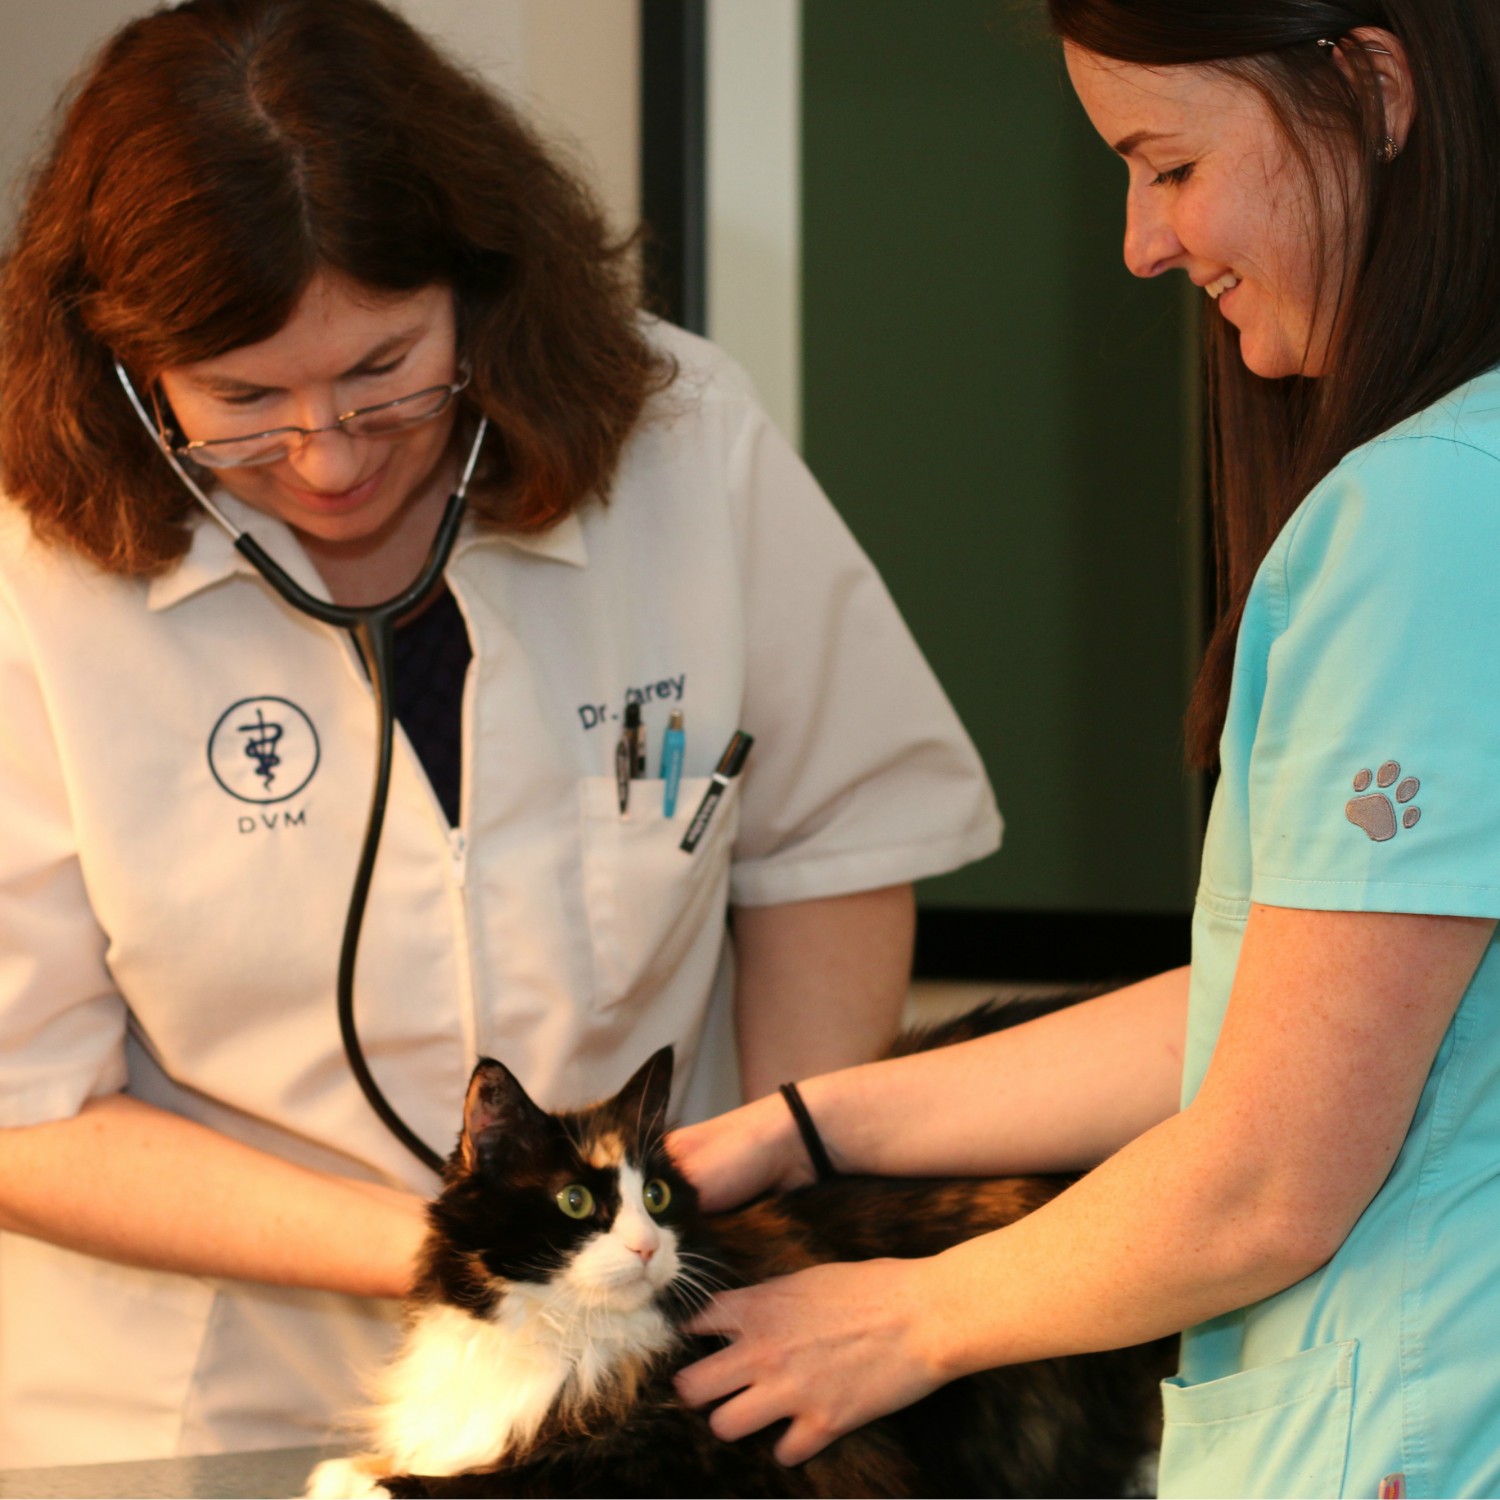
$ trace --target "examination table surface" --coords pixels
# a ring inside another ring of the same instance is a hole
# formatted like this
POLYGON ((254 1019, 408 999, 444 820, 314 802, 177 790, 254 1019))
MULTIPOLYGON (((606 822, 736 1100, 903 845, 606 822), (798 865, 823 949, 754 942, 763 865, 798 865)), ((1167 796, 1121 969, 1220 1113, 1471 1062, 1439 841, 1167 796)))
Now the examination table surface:
POLYGON ((100 1464, 23 1469, 0 1469, 0 1500, 39 1500, 43 1497, 114 1497, 130 1500, 175 1500, 179 1497, 199 1497, 203 1500, 242 1500, 246 1497, 300 1497, 313 1465, 332 1454, 329 1449, 302 1448, 100 1464))

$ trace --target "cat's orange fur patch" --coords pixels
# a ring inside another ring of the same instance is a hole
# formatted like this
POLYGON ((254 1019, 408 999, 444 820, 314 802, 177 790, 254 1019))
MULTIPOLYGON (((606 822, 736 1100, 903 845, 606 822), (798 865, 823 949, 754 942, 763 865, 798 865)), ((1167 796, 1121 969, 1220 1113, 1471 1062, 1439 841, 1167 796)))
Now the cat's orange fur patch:
POLYGON ((607 1169, 621 1165, 625 1159, 625 1143, 618 1131, 611 1130, 602 1133, 589 1142, 585 1159, 596 1169, 607 1169))
POLYGON ((504 1278, 494 1275, 486 1264, 482 1254, 476 1250, 464 1253, 462 1259, 478 1286, 502 1287, 506 1285, 504 1278))

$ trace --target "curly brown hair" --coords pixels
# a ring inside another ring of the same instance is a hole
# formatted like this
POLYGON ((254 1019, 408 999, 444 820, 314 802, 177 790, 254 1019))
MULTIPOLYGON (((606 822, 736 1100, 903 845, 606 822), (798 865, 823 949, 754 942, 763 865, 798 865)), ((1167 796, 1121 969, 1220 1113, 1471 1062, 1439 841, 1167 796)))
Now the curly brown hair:
POLYGON ((112 572, 158 572, 185 552, 190 501, 124 400, 111 366, 117 355, 140 380, 268 338, 284 325, 314 274, 327 269, 375 290, 398 293, 440 283, 454 288, 461 346, 473 372, 465 401, 490 417, 494 431, 472 500, 481 517, 515 530, 541 531, 608 486, 622 447, 651 397, 675 372, 642 332, 632 241, 613 238, 591 197, 507 105, 377 0, 190 0, 124 26, 105 46, 68 107, 51 153, 38 169, 0 275, 0 479, 45 540, 76 549, 112 572))

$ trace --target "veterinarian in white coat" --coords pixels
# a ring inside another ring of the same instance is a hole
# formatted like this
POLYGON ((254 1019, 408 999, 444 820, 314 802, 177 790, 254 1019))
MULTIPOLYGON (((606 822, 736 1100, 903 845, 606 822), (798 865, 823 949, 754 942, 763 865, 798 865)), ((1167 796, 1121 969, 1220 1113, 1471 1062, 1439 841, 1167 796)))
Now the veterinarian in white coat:
POLYGON ((358 973, 357 1022, 373 1072, 415 1133, 446 1152, 475 1055, 498 1056, 554 1107, 610 1093, 657 1046, 677 1046, 682 1108, 695 1116, 732 1101, 737 1060, 750 1089, 874 1051, 892 1028, 910 963, 911 881, 988 853, 1000 827, 977 757, 866 560, 730 363, 702 341, 638 317, 626 272, 588 206, 510 116, 372 0, 197 4, 139 22, 104 52, 33 192, 0 293, 0 460, 11 496, 0 512, 0 1229, 0 1464, 97 1461, 319 1442, 386 1344, 434 1179, 379 1123, 349 1076, 333 1007, 338 945, 375 759, 369 685, 346 637, 287 608, 181 488, 112 376, 114 354, 158 411, 165 443, 250 445, 266 461, 222 468, 211 449, 188 449, 226 514, 311 590, 344 603, 386 598, 414 577, 480 410, 493 424, 441 599, 454 625, 415 663, 358 973), (723 747, 738 728, 756 736, 752 754, 690 854, 681 838, 723 747), (640 704, 651 763, 621 808, 614 758, 625 703, 640 704), (675 816, 667 818, 655 759, 672 711, 685 715, 686 766, 675 816), (425 415, 379 437, 364 428, 410 398, 425 415))

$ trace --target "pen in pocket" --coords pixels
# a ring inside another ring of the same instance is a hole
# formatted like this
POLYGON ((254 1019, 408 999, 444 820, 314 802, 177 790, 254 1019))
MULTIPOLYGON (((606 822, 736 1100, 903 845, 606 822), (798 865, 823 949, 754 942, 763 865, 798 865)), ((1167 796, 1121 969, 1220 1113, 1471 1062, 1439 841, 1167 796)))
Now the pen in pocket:
POLYGON ((680 845, 684 852, 692 853, 699 844, 717 806, 722 799, 730 783, 740 772, 754 740, 752 735, 737 729, 725 749, 680 845))
POLYGON ((622 731, 615 748, 615 772, 620 816, 625 816, 628 809, 630 789, 634 762, 634 747, 628 720, 627 710, 627 725, 622 731))
POLYGON ((641 779, 647 777, 647 730, 643 720, 639 703, 631 701, 626 708, 626 722, 631 735, 632 753, 632 778, 641 779))
POLYGON ((615 750, 615 765, 620 813, 623 817, 628 810, 630 781, 645 774, 645 731, 641 721, 641 710, 638 702, 630 701, 625 704, 623 728, 615 750))
POLYGON ((682 710, 672 710, 662 743, 661 776, 664 783, 663 794, 663 816, 670 820, 674 815, 679 792, 685 749, 684 715, 682 710))

